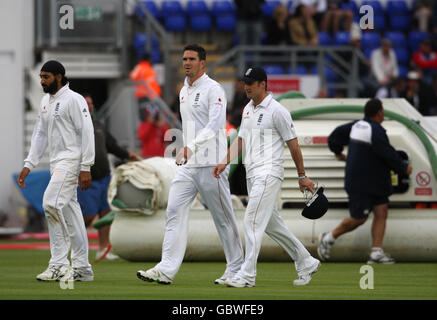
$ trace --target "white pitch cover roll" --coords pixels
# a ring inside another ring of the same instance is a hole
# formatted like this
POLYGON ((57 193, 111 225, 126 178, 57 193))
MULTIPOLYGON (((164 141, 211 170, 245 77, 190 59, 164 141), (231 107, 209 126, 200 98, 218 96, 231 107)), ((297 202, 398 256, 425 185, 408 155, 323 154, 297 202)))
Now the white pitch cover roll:
POLYGON ((139 161, 134 161, 118 166, 113 172, 108 190, 108 201, 112 210, 135 213, 142 213, 146 215, 153 215, 158 209, 166 209, 170 185, 177 168, 173 158, 154 157, 139 161), (119 200, 127 206, 127 208, 120 208, 112 203, 114 199, 119 200))

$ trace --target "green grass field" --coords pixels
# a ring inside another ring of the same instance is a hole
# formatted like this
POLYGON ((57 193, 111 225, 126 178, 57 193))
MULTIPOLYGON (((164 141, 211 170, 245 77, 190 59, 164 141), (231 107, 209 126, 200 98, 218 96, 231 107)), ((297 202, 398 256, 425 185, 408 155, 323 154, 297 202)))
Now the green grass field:
MULTIPOLYGON (((374 265, 374 289, 360 289, 360 279, 364 274, 360 274, 361 263, 324 263, 309 285, 304 287, 293 287, 292 282, 297 276, 293 263, 259 263, 256 288, 230 288, 213 284, 213 280, 222 274, 225 263, 184 263, 173 284, 168 286, 145 282, 136 278, 136 270, 152 267, 156 263, 134 263, 123 260, 113 261, 103 261, 94 265, 95 281, 86 283, 75 283, 73 290, 61 289, 59 282, 53 283, 37 282, 34 277, 46 268, 49 257, 49 250, 0 250, 0 300, 11 300, 82 299, 87 300, 100 299, 135 300, 139 299, 156 300, 317 300, 344 300, 381 300, 385 299, 396 300, 400 299, 415 300, 437 299, 437 263, 399 263, 392 265, 374 265)), ((95 255, 92 250, 90 256, 95 255)))

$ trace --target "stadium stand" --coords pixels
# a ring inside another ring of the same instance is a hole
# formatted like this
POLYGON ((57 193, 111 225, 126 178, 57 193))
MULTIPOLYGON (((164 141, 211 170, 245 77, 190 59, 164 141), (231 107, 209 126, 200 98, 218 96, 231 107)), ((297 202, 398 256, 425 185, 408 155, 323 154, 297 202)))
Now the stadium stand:
MULTIPOLYGON (((147 10, 151 13, 154 18, 159 19, 161 18, 161 13, 155 1, 148 0, 146 1, 141 1, 142 5, 146 7, 147 10)), ((139 5, 137 3, 135 10, 136 15, 141 18, 144 18, 145 16, 139 5)))
POLYGON ((280 1, 275 0, 271 0, 269 1, 265 1, 263 5, 262 6, 262 11, 264 16, 267 17, 271 17, 276 6, 280 5, 283 3, 280 1))
POLYGON ((283 68, 279 65, 274 64, 272 65, 266 65, 265 64, 264 69, 268 76, 269 75, 280 75, 284 74, 284 72, 283 68))

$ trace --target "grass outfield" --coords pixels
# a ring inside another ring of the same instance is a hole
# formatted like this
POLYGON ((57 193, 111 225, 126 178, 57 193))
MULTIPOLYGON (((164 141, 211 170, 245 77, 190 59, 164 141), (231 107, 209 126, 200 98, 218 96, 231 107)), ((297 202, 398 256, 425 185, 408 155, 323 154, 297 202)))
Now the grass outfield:
MULTIPOLYGON (((256 288, 230 288, 213 284, 213 280, 223 273, 224 263, 183 263, 178 275, 173 284, 168 286, 145 282, 136 278, 136 270, 152 267, 156 263, 135 263, 122 260, 114 261, 103 261, 94 265, 95 281, 86 283, 74 283, 74 290, 62 290, 59 282, 53 283, 37 282, 34 277, 46 267, 49 257, 49 250, 0 250, 0 300, 57 299, 101 299, 134 300, 139 299, 160 300, 254 300, 333 299, 338 300, 395 299, 437 299, 437 263, 400 263, 392 265, 374 265, 374 289, 362 290, 359 285, 360 279, 364 274, 360 274, 361 263, 324 263, 309 285, 304 287, 294 287, 291 281, 297 277, 293 263, 259 263, 256 288)), ((93 250, 91 256, 95 255, 93 250)))

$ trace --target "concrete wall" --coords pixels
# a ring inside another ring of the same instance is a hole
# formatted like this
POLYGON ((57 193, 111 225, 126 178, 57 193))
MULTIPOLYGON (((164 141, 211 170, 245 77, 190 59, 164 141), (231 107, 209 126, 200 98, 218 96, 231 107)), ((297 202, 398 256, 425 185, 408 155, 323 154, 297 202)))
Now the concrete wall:
POLYGON ((14 1, 0 1, 0 99, 0 149, 0 210, 12 213, 11 198, 15 187, 12 178, 12 174, 21 170, 23 163, 23 127, 25 80, 25 68, 33 65, 33 1, 22 0, 14 1))

